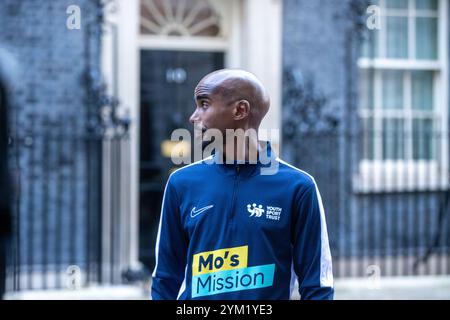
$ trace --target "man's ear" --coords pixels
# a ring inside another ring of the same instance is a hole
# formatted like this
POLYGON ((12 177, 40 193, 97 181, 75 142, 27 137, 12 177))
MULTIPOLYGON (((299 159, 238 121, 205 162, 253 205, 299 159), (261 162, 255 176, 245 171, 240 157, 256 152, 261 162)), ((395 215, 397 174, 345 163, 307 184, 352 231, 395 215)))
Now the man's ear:
POLYGON ((241 120, 249 116, 250 112, 250 103, 246 100, 240 100, 235 103, 234 112, 234 120, 241 120))

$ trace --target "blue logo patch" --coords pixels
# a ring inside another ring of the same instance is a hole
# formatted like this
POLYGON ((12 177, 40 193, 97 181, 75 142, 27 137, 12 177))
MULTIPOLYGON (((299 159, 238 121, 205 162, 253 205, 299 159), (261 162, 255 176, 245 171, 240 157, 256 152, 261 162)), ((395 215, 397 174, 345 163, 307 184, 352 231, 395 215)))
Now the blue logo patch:
POLYGON ((275 264, 267 264, 269 265, 264 265, 234 269, 198 275, 192 277, 192 298, 211 295, 229 292, 262 288, 272 286, 273 282, 275 268, 275 264))

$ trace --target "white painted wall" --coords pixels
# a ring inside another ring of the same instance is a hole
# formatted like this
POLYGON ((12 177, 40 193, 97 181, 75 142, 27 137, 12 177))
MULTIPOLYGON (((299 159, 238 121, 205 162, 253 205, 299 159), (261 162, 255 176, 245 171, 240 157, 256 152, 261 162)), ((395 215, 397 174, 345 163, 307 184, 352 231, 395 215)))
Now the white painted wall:
MULTIPOLYGON (((123 251, 129 254, 121 257, 122 263, 135 268, 138 264, 139 223, 138 208, 138 193, 139 147, 139 50, 138 43, 139 21, 139 0, 117 0, 110 10, 106 10, 105 19, 117 25, 118 29, 118 97, 121 103, 119 113, 128 113, 131 118, 130 135, 130 145, 129 150, 123 150, 124 166, 121 173, 123 179, 129 180, 127 194, 123 194, 122 221, 128 221, 120 226, 128 238, 126 242, 130 247, 123 251)), ((110 89, 114 86, 112 82, 113 77, 111 48, 112 38, 111 32, 105 32, 102 41, 102 71, 110 89)), ((105 184, 104 194, 108 194, 109 185, 105 184)), ((104 159, 106 163, 109 159, 104 159)))
MULTIPOLYGON (((242 68, 254 73, 263 83, 269 92, 271 99, 271 107, 261 125, 261 129, 281 129, 281 104, 282 92, 281 88, 282 74, 282 61, 281 57, 282 51, 282 0, 245 0, 243 3, 243 15, 244 19, 242 55, 243 59, 242 68)), ((281 142, 280 137, 272 142, 277 151, 281 142)))

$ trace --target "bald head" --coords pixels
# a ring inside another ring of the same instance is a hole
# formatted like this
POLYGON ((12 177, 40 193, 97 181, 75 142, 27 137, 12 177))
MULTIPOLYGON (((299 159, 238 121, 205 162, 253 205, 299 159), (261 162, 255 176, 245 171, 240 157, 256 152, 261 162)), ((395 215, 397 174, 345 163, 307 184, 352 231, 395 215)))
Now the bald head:
POLYGON ((249 107, 248 118, 248 122, 251 127, 258 128, 262 120, 269 110, 270 100, 267 91, 257 77, 249 72, 243 70, 231 69, 223 69, 211 73, 207 75, 200 81, 195 90, 196 98, 204 92, 208 90, 212 94, 220 98, 225 104, 230 105, 241 102, 243 103, 247 102, 249 107))

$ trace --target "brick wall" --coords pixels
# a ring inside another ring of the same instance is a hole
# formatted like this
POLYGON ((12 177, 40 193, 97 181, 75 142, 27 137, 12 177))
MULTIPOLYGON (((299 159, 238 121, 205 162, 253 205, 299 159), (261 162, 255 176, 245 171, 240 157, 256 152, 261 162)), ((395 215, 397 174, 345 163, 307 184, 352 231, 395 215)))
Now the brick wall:
MULTIPOLYGON (((95 18, 99 1, 91 0, 22 0, 1 0, 0 5, 0 45, 14 56, 18 65, 16 73, 17 85, 13 94, 14 106, 11 122, 16 153, 11 161, 14 167, 17 193, 16 212, 20 217, 16 226, 19 233, 18 246, 19 265, 39 265, 46 262, 51 265, 57 262, 62 263, 61 271, 70 263, 83 263, 86 253, 86 151, 84 140, 87 104, 86 99, 87 88, 84 79, 87 60, 86 42, 88 26, 95 18), (81 10, 81 29, 69 30, 66 25, 67 16, 66 10, 69 5, 78 5, 81 10)), ((93 50, 91 63, 94 67, 98 67, 99 56, 97 47, 100 43, 98 35, 90 37, 93 50)), ((93 26, 99 26, 94 21, 93 26)))

